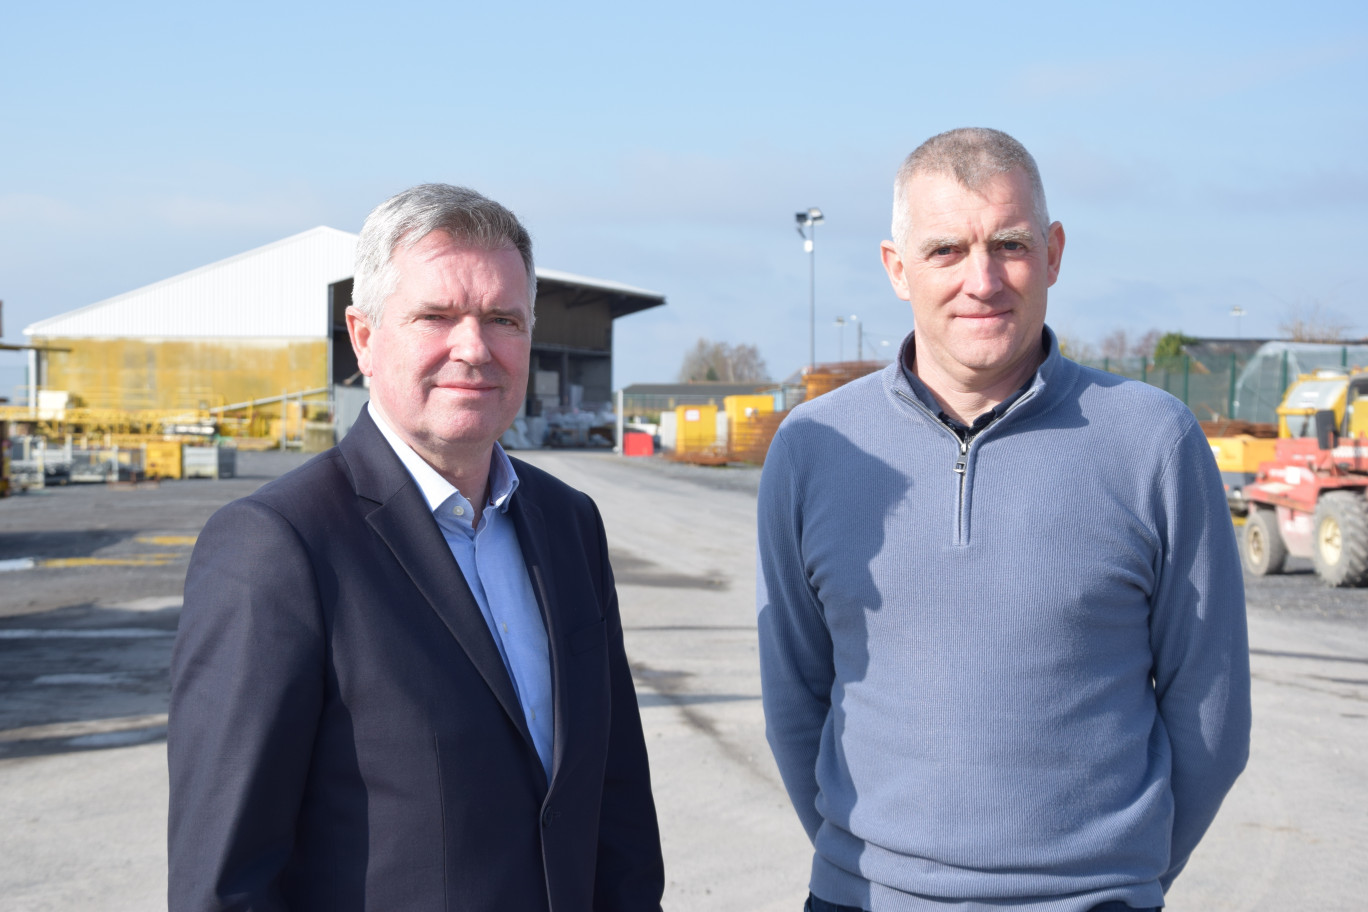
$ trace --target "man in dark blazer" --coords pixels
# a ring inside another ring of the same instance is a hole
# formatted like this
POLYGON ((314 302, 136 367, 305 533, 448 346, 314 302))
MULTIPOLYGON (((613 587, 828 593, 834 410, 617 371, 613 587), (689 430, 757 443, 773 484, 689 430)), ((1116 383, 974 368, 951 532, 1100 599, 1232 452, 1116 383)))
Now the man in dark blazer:
POLYGON ((529 365, 535 279, 528 234, 508 210, 464 188, 424 184, 378 206, 363 227, 349 330, 372 394, 368 410, 337 447, 217 513, 204 528, 192 558, 171 672, 169 884, 170 910, 469 910, 473 912, 622 912, 659 909, 663 870, 646 756, 602 524, 590 498, 503 452, 496 441, 522 407, 529 365))

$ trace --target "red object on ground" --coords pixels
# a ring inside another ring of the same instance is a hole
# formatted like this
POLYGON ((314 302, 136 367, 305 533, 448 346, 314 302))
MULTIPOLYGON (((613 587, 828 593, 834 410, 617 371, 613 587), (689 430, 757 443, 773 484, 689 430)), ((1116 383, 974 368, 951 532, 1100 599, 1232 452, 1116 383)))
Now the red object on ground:
POLYGON ((654 445, 651 435, 638 431, 625 431, 623 437, 622 452, 624 456, 649 456, 654 455, 654 445))

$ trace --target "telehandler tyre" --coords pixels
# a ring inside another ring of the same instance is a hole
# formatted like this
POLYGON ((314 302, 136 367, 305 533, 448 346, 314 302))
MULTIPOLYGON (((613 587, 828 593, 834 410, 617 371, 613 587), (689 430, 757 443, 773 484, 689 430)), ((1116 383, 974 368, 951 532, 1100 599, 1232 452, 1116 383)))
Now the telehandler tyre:
POLYGON ((1313 526, 1312 556, 1317 575, 1328 585, 1334 587, 1361 587, 1368 583, 1368 501, 1362 492, 1345 490, 1327 492, 1321 496, 1314 511, 1313 526))
POLYGON ((1279 530, 1275 510, 1251 505, 1244 527, 1242 555, 1248 572, 1260 577, 1282 573, 1288 552, 1279 530))

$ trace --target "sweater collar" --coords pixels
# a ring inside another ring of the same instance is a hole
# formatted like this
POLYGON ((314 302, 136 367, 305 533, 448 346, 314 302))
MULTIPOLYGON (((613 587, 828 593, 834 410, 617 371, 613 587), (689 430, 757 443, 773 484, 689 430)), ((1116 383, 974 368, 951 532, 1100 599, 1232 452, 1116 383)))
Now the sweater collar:
MULTIPOLYGON (((1061 355, 1056 334, 1047 324, 1043 329, 1042 341, 1046 348, 1046 355, 1018 402, 1009 411, 1039 413, 1053 407, 1073 387, 1079 366, 1061 355)), ((909 382, 903 367, 912 349, 915 330, 906 336, 900 347, 898 358, 883 370, 883 384, 887 393, 896 399, 921 402, 920 398, 909 382)), ((938 421, 935 410, 925 409, 928 418, 938 421)))

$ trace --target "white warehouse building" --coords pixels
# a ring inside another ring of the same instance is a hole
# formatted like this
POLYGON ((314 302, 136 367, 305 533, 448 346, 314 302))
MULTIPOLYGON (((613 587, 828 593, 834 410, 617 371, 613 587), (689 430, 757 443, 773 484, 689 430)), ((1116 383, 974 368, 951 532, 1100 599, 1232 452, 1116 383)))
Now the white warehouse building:
MULTIPOLYGON (((29 403, 38 402, 44 392, 63 396, 67 406, 119 410, 216 410, 291 397, 333 402, 341 391, 362 389, 343 314, 350 301, 357 235, 322 226, 31 325, 23 330, 37 350, 29 351, 29 403)), ((533 338, 526 414, 610 401, 614 319, 666 303, 662 294, 618 283, 538 268, 537 320, 533 338)))

